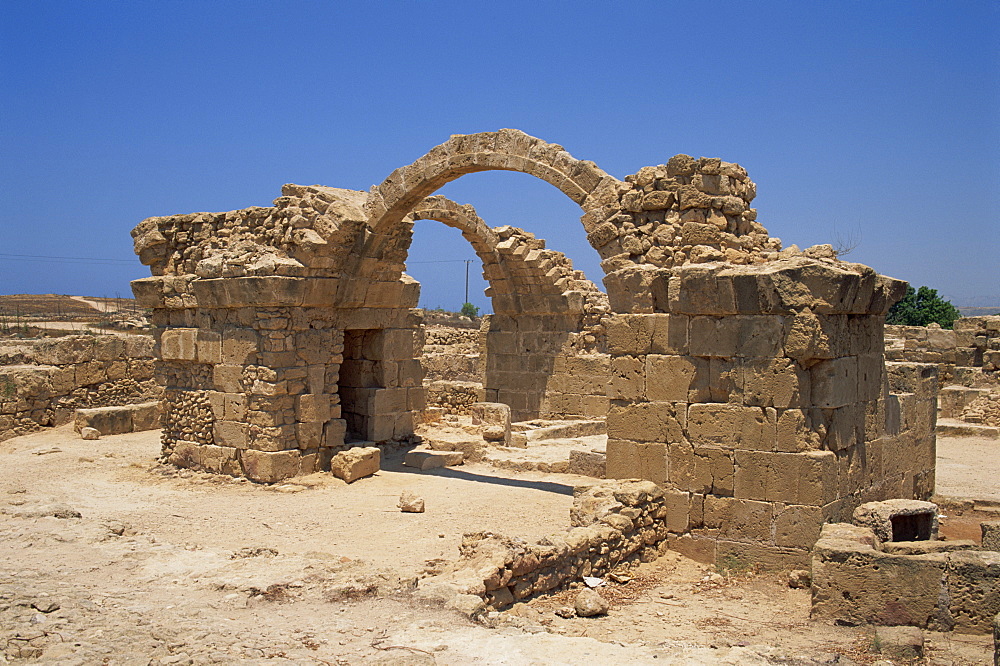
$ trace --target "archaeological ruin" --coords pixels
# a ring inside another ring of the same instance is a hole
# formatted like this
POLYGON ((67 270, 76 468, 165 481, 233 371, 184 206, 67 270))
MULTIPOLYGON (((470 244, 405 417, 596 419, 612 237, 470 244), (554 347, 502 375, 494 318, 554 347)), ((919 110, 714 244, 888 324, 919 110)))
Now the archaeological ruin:
MULTIPOLYGON (((416 595, 470 613, 504 608, 657 558, 669 550, 718 568, 788 569, 811 593, 813 618, 841 624, 905 625, 970 633, 987 633, 1000 610, 1000 520, 981 521, 982 539, 939 537, 941 509, 983 517, 979 501, 935 496, 938 435, 1000 440, 1000 316, 958 319, 954 328, 885 326, 886 310, 904 294, 906 284, 839 258, 829 245, 784 248, 757 220, 754 184, 737 164, 679 155, 619 180, 556 146, 513 130, 453 137, 367 192, 287 184, 272 207, 147 218, 132 231, 136 252, 153 274, 131 284, 139 304, 149 309, 153 335, 117 331, 31 340, 10 338, 0 343, 0 441, 70 422, 84 439, 161 427, 161 468, 184 468, 272 485, 321 470, 351 484, 376 472, 384 455, 417 474, 444 465, 485 463, 496 470, 576 474, 568 528, 532 541, 485 531, 464 533, 459 559, 440 565, 417 582, 416 595), (473 209, 433 193, 448 181, 485 169, 520 171, 550 182, 580 206, 587 239, 602 258, 604 292, 534 233, 510 226, 491 227, 473 209), (477 320, 417 309, 420 285, 403 272, 416 220, 434 220, 459 230, 482 262, 493 312, 477 320)), ((424 512, 423 498, 399 502, 402 511, 424 512)))
POLYGON ((482 260, 494 311, 482 324, 482 401, 507 404, 514 422, 543 417, 607 417, 607 477, 653 481, 671 496, 670 546, 710 561, 733 552, 780 565, 805 563, 824 523, 845 520, 862 502, 893 498, 927 499, 933 491, 936 367, 883 361, 884 313, 902 295, 905 283, 838 259, 829 246, 784 250, 755 218, 755 185, 738 164, 679 155, 620 180, 555 145, 508 129, 453 137, 367 192, 287 184, 273 207, 148 218, 133 230, 136 251, 153 275, 132 283, 137 299, 154 313, 158 373, 165 383, 163 453, 176 464, 270 482, 327 468, 336 451, 373 442, 409 442, 426 403, 419 341, 418 284, 403 272, 415 219, 432 219, 460 229, 482 260), (547 181, 579 205, 588 239, 601 258, 607 296, 533 234, 511 227, 490 228, 471 208, 434 195, 435 189, 466 174, 488 170, 520 171, 547 181))

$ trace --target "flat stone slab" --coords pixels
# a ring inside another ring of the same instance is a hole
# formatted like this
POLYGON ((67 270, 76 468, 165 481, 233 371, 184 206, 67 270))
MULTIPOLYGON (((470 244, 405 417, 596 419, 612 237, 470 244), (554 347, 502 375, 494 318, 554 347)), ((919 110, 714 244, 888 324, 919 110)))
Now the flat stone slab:
POLYGON ((523 433, 527 444, 539 444, 547 440, 554 440, 584 437, 607 434, 606 420, 538 421, 519 422, 512 425, 512 429, 523 433))
POLYGON ((441 467, 461 465, 464 461, 464 453, 461 451, 420 450, 408 452, 404 457, 403 464, 409 467, 413 467, 422 471, 441 467))
POLYGON ((937 435, 943 437, 975 437, 991 439, 1000 439, 1000 428, 967 423, 952 419, 941 419, 937 421, 936 432, 937 435))
POLYGON ((153 401, 128 405, 94 408, 81 408, 76 410, 74 427, 77 432, 81 432, 85 428, 95 429, 102 435, 108 435, 151 430, 159 428, 161 423, 161 407, 159 401, 153 401))

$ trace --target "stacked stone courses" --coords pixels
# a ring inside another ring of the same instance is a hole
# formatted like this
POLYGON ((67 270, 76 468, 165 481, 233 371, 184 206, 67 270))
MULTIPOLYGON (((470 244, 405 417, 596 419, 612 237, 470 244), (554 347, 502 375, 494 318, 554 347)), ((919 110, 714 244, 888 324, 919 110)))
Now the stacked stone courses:
POLYGON ((120 406, 158 399, 163 391, 154 378, 153 341, 149 336, 76 335, 58 338, 4 342, 0 349, 0 441, 47 427, 72 422, 76 408, 120 406))
POLYGON ((183 464, 270 481, 326 467, 332 452, 358 441, 406 441, 427 399, 422 384, 419 285, 402 273, 416 219, 435 219, 460 229, 482 260, 494 311, 481 326, 482 400, 510 405, 512 419, 608 414, 608 476, 657 482, 684 517, 671 522, 674 545, 709 561, 733 552, 800 566, 824 521, 839 520, 861 502, 892 497, 926 498, 933 488, 934 366, 884 365, 883 316, 906 286, 865 266, 840 261, 829 246, 780 249, 750 206, 757 189, 739 164, 682 155, 619 180, 562 149, 513 129, 452 137, 366 193, 318 186, 286 185, 274 207, 147 219, 133 231, 137 252, 154 276, 133 283, 137 299, 154 310, 161 363, 168 366, 172 433, 164 442, 166 453, 183 464), (602 260, 606 296, 540 239, 516 227, 488 227, 472 209, 431 194, 441 186, 470 172, 516 170, 548 181, 580 206, 582 226, 602 260), (212 428, 198 421, 209 405, 212 428))

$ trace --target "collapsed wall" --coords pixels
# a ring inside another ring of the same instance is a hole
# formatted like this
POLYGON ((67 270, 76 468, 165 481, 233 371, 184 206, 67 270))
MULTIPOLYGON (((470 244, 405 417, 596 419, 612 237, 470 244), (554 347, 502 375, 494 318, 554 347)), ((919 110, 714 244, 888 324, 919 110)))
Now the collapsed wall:
POLYGON ((158 399, 163 392, 154 377, 153 339, 143 335, 74 335, 50 339, 5 341, 0 344, 0 441, 48 427, 72 422, 76 409, 129 405, 158 399))

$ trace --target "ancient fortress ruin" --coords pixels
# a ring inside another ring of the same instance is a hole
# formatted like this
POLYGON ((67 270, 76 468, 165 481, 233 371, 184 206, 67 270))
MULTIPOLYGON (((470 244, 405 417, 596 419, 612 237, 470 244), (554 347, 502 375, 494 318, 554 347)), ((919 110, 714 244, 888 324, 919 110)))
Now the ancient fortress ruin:
POLYGON ((664 494, 669 519, 648 538, 709 560, 734 552, 779 566, 805 564, 824 523, 847 521, 861 503, 892 498, 927 499, 934 490, 936 367, 883 360, 884 313, 903 293, 905 283, 838 259, 828 246, 783 250, 758 221, 751 205, 757 188, 738 164, 679 155, 620 180, 556 145, 507 129, 453 137, 367 192, 287 184, 272 207, 148 218, 133 230, 136 251, 153 276, 132 282, 136 298, 155 313, 157 373, 165 384, 163 450, 176 464, 268 482, 327 468, 334 453, 371 442, 410 441, 426 402, 420 356, 419 284, 403 273, 415 219, 431 219, 459 229, 482 260, 494 312, 483 324, 482 401, 507 404, 515 421, 544 417, 607 417, 607 477, 652 481, 664 494), (464 175, 485 170, 520 171, 547 181, 579 205, 588 240, 601 257, 606 296, 539 238, 514 227, 490 228, 471 208, 433 194, 439 187, 464 175))

